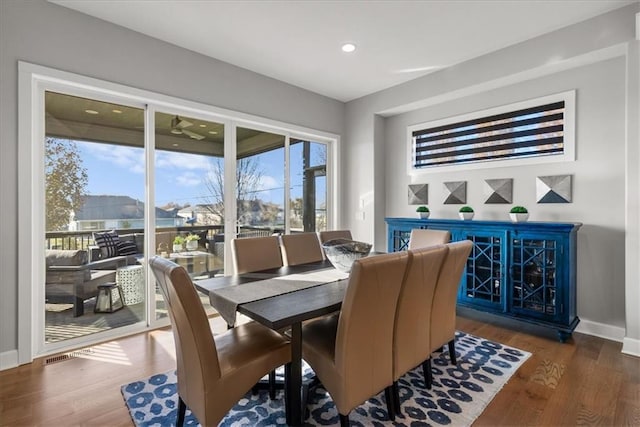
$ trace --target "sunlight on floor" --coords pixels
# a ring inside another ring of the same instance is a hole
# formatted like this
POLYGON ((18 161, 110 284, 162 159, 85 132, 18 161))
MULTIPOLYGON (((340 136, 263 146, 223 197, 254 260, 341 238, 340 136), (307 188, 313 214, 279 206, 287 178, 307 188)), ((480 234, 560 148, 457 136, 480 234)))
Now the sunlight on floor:
POLYGON ((149 336, 153 342, 153 343, 158 345, 165 350, 168 354, 172 356, 175 361, 176 357, 175 352, 175 347, 174 343, 173 334, 171 330, 156 330, 149 333, 149 336))
POLYGON ((78 353, 75 357, 103 362, 130 366, 132 364, 127 355, 122 349, 117 340, 90 347, 91 352, 85 353, 78 353))

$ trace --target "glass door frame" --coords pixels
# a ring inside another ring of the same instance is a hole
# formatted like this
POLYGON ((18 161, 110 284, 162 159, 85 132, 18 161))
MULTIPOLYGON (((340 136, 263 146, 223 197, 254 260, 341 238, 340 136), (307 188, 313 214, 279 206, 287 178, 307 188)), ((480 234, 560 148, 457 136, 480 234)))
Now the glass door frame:
MULTIPOLYGON (((168 319, 155 320, 155 313, 149 313, 150 297, 156 286, 150 273, 146 271, 147 295, 147 320, 143 322, 66 341, 44 345, 44 289, 45 271, 44 252, 34 251, 45 232, 45 219, 41 214, 44 201, 44 142, 45 138, 44 99, 45 91, 51 91, 145 109, 145 158, 146 162, 145 183, 145 230, 151 230, 150 225, 155 223, 153 192, 148 191, 154 184, 155 134, 148 129, 155 129, 154 116, 156 111, 188 115, 225 124, 224 148, 225 182, 235 182, 236 126, 242 126, 286 135, 286 162, 289 161, 288 145, 290 136, 327 144, 327 205, 328 227, 335 227, 337 215, 334 200, 337 195, 338 168, 332 163, 337 162, 338 135, 208 105, 33 64, 18 61, 18 206, 19 216, 17 249, 18 261, 18 280, 17 287, 18 311, 17 358, 18 364, 30 363, 34 358, 93 344, 167 325, 168 319)), ((235 231, 235 191, 225 190, 225 207, 234 210, 225 217, 225 234, 232 235, 235 231)), ((155 237, 145 237, 145 253, 148 257, 155 253, 155 237)), ((289 192, 286 188, 286 230, 289 231, 289 192)), ((225 266, 227 274, 231 273, 229 250, 225 251, 225 266)), ((226 239, 224 246, 228 249, 230 239, 226 239)))
MULTIPOLYGON (((140 109, 144 111, 144 150, 148 143, 148 135, 147 128, 149 119, 145 103, 112 94, 66 84, 62 82, 53 81, 40 81, 34 86, 33 96, 34 132, 32 142, 32 151, 33 180, 31 189, 32 205, 37 212, 39 206, 44 208, 44 191, 45 187, 44 166, 45 142, 46 137, 45 124, 45 92, 51 92, 91 99, 101 102, 112 103, 140 109)), ((136 323, 84 336, 46 344, 45 335, 45 264, 44 250, 32 250, 30 255, 33 268, 32 278, 33 290, 32 295, 33 347, 34 355, 44 355, 58 352, 67 349, 85 345, 143 331, 149 327, 149 301, 146 299, 145 319, 136 323)), ((38 244, 46 233, 45 216, 35 214, 31 215, 31 248, 39 248, 38 244)), ((148 203, 148 192, 145 190, 145 203, 148 203)), ((145 280, 148 288, 148 275, 145 271, 145 280)), ((165 325, 153 325, 157 327, 165 325)))

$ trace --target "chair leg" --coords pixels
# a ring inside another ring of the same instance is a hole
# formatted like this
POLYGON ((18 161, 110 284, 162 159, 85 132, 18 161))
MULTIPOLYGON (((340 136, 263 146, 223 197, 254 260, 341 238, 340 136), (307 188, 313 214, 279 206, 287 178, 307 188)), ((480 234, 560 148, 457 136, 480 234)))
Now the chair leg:
POLYGON ((273 370, 269 373, 269 380, 268 378, 269 384, 269 395, 271 400, 275 400, 275 390, 276 376, 276 372, 277 371, 273 370))
POLYGON ((392 386, 389 386, 385 388, 385 400, 386 400, 389 419, 391 421, 395 421, 395 399, 393 391, 392 386))
MULTIPOLYGON (((290 414, 291 409, 289 383, 290 379, 291 363, 286 363, 284 369, 284 394, 285 410, 285 414, 290 414)), ((289 419, 288 415, 286 419, 289 419)))
POLYGON ((451 361, 453 365, 457 365, 456 355, 455 350, 455 338, 448 342, 448 348, 451 361))
POLYGON ((182 427, 184 423, 185 416, 186 410, 186 405, 180 396, 179 395, 178 410, 178 411, 176 423, 176 427, 182 427))
POLYGON ((433 380, 431 366, 431 357, 430 357, 422 363, 423 372, 425 384, 427 388, 427 389, 431 389, 433 380))
POLYGON ((394 407, 396 415, 401 415, 401 409, 399 391, 399 386, 397 381, 394 381, 392 387, 394 403, 394 407))
POLYGON ((340 423, 341 427, 348 427, 350 424, 349 417, 348 413, 347 415, 339 414, 340 418, 340 423))

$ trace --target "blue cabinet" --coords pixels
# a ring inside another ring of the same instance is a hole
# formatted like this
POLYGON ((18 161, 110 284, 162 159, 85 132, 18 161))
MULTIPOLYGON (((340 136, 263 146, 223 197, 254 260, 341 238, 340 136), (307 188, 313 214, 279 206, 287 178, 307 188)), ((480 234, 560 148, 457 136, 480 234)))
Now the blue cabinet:
POLYGON ((452 236, 452 241, 469 240, 473 242, 473 247, 460 282, 458 297, 458 305, 493 313, 555 329, 561 341, 565 341, 571 334, 579 322, 576 312, 576 259, 577 233, 581 223, 565 223, 535 222, 515 223, 504 221, 495 221, 395 218, 386 218, 388 233, 387 243, 389 252, 407 250, 411 230, 415 228, 449 230, 452 236))

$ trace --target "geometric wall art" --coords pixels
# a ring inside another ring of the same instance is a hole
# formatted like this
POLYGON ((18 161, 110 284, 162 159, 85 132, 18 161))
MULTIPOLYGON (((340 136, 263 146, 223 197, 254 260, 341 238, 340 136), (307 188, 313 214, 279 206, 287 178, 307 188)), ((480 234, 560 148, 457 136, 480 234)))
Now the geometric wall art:
POLYGON ((485 180, 484 191, 486 197, 485 204, 508 204, 512 203, 513 178, 509 178, 507 179, 489 179, 485 180))
POLYGON ((444 185, 446 197, 445 196, 444 204, 466 204, 466 181, 457 181, 455 182, 445 182, 444 185))
POLYGON ((428 184, 410 184, 408 187, 408 201, 410 205, 420 205, 428 203, 428 184))
POLYGON ((572 203, 572 175, 555 175, 553 176, 539 176, 536 180, 536 195, 537 203, 572 203))

